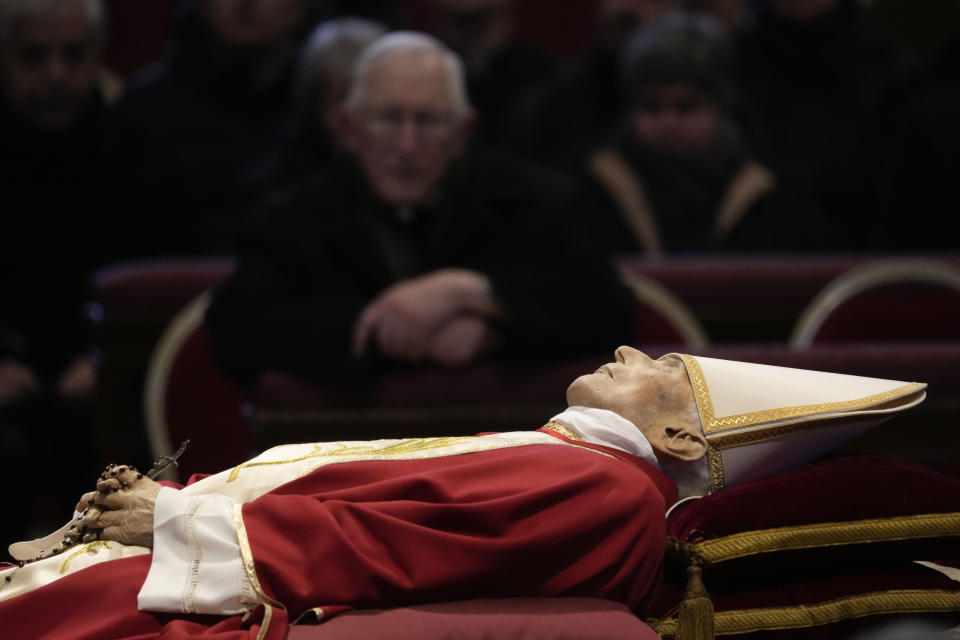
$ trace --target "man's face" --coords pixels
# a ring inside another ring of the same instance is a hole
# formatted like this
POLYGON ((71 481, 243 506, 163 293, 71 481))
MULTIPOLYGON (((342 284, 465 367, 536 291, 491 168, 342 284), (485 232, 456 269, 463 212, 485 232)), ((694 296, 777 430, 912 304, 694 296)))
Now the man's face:
POLYGON ((222 44, 233 47, 247 47, 267 45, 281 40, 293 32, 305 18, 305 7, 304 0, 205 0, 203 7, 205 19, 222 44))
POLYGON ((700 426, 698 413, 692 387, 683 361, 675 356, 665 356, 655 361, 632 347, 622 346, 615 351, 615 362, 604 365, 595 372, 578 378, 568 387, 567 394, 568 406, 582 406, 610 410, 631 421, 656 446, 656 434, 666 429, 679 430, 685 427, 700 432, 700 426))
POLYGON ((82 6, 74 3, 54 4, 51 10, 40 12, 25 12, 14 21, 7 46, 0 53, 0 76, 5 97, 14 110, 43 129, 54 130, 69 127, 80 114, 93 92, 100 69, 99 52, 95 29, 82 6))
POLYGON ((664 84, 652 84, 644 88, 630 114, 631 127, 638 139, 651 148, 678 155, 694 155, 707 152, 718 143, 722 124, 722 116, 714 102, 702 91, 689 83, 677 82, 664 84))
POLYGON ((433 53, 405 52, 386 56, 372 62, 368 70, 362 104, 344 113, 345 132, 349 146, 358 159, 370 185, 380 199, 395 206, 413 206, 431 194, 451 164, 462 152, 470 131, 471 117, 456 110, 451 74, 443 57, 433 53))

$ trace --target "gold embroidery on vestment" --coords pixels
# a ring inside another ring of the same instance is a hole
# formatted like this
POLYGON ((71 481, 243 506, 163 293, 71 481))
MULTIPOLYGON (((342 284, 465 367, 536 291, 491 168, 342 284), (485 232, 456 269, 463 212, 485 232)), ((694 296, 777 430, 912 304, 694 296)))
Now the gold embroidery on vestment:
MULTIPOLYGON (((762 423, 836 411, 863 409, 896 399, 924 389, 925 385, 913 382, 888 391, 852 400, 777 408, 721 417, 716 417, 710 394, 702 369, 695 357, 685 354, 679 354, 686 366, 694 390, 704 432, 706 434, 726 428, 749 426, 762 423)), ((797 423, 795 431, 816 427, 815 422, 797 423)))
POLYGON ((234 481, 242 469, 264 466, 291 464, 314 458, 361 456, 365 459, 374 460, 403 455, 441 448, 466 442, 476 438, 467 436, 454 437, 412 438, 395 441, 391 441, 386 445, 378 447, 366 444, 362 445, 348 446, 342 442, 336 442, 337 449, 326 450, 321 446, 316 446, 313 451, 297 458, 273 461, 254 461, 246 462, 234 468, 228 477, 227 482, 234 481))
POLYGON ((264 616, 262 621, 260 630, 257 636, 257 640, 262 640, 266 637, 272 618, 272 608, 268 605, 264 605, 265 609, 264 612, 264 616))
POLYGON ((236 503, 233 507, 233 518, 242 560, 245 572, 250 583, 254 590, 260 597, 263 603, 268 603, 280 608, 284 609, 283 605, 267 595, 260 584, 256 573, 256 569, 251 548, 242 515, 242 511, 243 503, 236 503))
POLYGON ((84 545, 70 554, 61 565, 59 572, 61 575, 66 573, 71 562, 75 557, 87 552, 93 552, 101 548, 106 549, 110 549, 110 547, 107 540, 98 540, 84 545))
POLYGON ((574 432, 563 424, 559 422, 550 420, 543 428, 553 431, 572 440, 579 441, 584 441, 585 438, 574 432))

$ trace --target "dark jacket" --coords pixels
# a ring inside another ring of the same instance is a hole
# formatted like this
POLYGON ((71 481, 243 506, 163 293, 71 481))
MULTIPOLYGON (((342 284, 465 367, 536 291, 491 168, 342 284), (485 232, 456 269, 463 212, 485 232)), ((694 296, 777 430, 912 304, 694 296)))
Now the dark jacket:
POLYGON ((375 356, 359 361, 350 356, 350 337, 356 317, 375 296, 397 281, 449 266, 480 271, 488 276, 505 313, 497 328, 503 339, 498 356, 509 358, 563 356, 595 350, 607 350, 629 339, 633 303, 604 256, 593 253, 579 229, 577 201, 569 184, 536 168, 499 155, 473 151, 453 168, 435 201, 416 210, 411 223, 400 222, 394 212, 372 198, 357 167, 344 161, 303 186, 275 197, 252 216, 240 237, 237 272, 216 293, 206 319, 215 355, 229 375, 248 383, 266 369, 278 369, 323 382, 369 382, 387 363, 375 356))

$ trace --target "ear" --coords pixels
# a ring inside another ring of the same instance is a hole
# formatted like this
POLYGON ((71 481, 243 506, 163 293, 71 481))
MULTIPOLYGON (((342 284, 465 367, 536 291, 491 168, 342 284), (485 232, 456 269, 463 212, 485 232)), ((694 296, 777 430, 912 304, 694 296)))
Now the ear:
POLYGON ((659 457, 662 455, 679 461, 688 462, 698 460, 706 454, 707 448, 707 442, 698 424, 681 424, 674 426, 667 426, 656 429, 648 438, 659 457))

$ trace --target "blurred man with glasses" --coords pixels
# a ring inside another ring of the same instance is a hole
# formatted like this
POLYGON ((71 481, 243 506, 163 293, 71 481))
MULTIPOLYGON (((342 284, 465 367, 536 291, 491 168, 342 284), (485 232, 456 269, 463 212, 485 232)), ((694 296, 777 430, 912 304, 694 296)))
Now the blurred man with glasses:
POLYGON ((629 337, 632 305, 609 263, 583 243, 576 195, 566 181, 501 153, 474 147, 469 143, 476 118, 465 90, 462 63, 452 51, 428 35, 398 31, 376 40, 358 57, 339 121, 351 157, 295 189, 276 195, 255 212, 240 239, 238 269, 217 293, 207 317, 214 351, 224 370, 243 383, 253 384, 261 373, 272 368, 324 383, 364 384, 385 369, 430 362, 444 366, 466 365, 486 355, 524 359, 602 350, 629 337))

